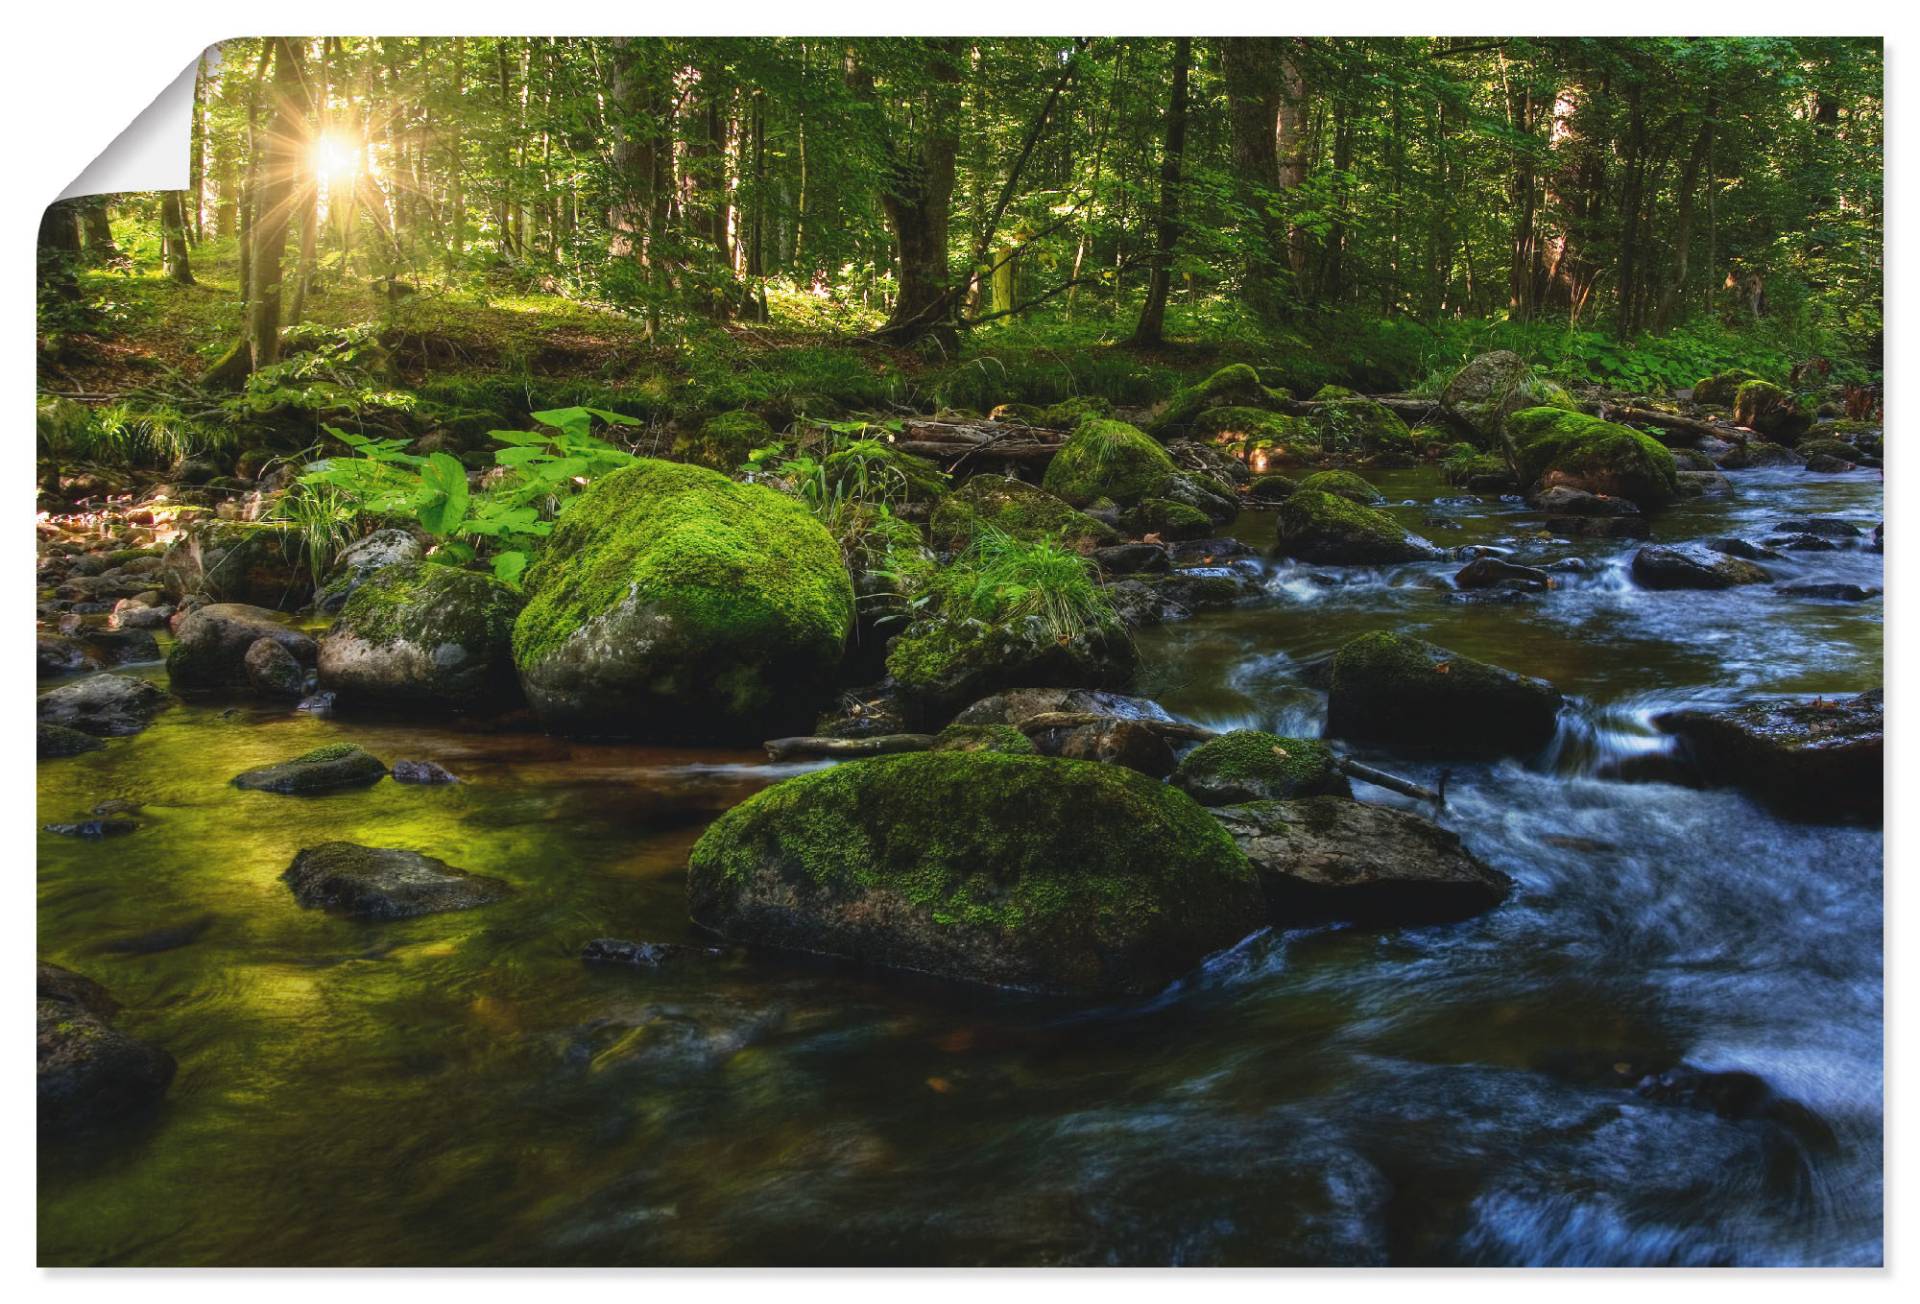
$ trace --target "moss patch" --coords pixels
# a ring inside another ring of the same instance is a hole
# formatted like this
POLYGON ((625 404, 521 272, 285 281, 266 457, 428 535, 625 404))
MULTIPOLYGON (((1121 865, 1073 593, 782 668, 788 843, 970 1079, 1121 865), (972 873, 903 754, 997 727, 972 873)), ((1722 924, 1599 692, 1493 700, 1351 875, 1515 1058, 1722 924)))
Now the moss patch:
POLYGON ((1371 483, 1353 472, 1342 470, 1327 470, 1308 475, 1299 482, 1298 489, 1329 493, 1366 506, 1380 502, 1384 498, 1371 483))
POLYGON ((1301 489, 1280 504, 1276 528, 1278 551, 1283 555, 1326 564, 1377 564, 1430 559, 1440 554, 1437 548, 1413 536, 1386 514, 1330 493, 1301 489))
POLYGON ((1662 444, 1640 432, 1579 413, 1544 407, 1525 410, 1510 417, 1507 425, 1513 442, 1515 470, 1523 486, 1531 486, 1552 473, 1592 492, 1626 498, 1646 509, 1670 502, 1677 491, 1676 469, 1671 452, 1662 444))
POLYGON ((987 526, 1024 541, 1054 540, 1083 554, 1121 539, 1115 529, 1078 510, 1048 491, 1010 477, 978 474, 940 502, 929 521, 929 538, 934 547, 952 551, 963 547, 987 526))
POLYGON ((773 442, 772 428, 766 420, 751 412, 740 410, 720 414, 706 419, 694 434, 676 439, 672 451, 675 456, 721 471, 730 472, 745 463, 750 452, 773 442))
POLYGON ((1049 463, 1042 486, 1073 506, 1085 506, 1103 498, 1125 507, 1160 494, 1179 471, 1165 448, 1125 421, 1093 419, 1082 422, 1049 463))
POLYGON ((1330 749, 1317 740, 1284 737, 1257 730, 1236 730, 1206 742, 1183 757, 1170 780, 1205 805, 1225 805, 1257 800, 1346 793, 1350 791, 1330 749))
POLYGON ((967 752, 988 751, 1014 755, 1037 755, 1037 750, 1031 740, 1017 728, 1004 724, 949 724, 936 735, 931 751, 958 751, 967 752))

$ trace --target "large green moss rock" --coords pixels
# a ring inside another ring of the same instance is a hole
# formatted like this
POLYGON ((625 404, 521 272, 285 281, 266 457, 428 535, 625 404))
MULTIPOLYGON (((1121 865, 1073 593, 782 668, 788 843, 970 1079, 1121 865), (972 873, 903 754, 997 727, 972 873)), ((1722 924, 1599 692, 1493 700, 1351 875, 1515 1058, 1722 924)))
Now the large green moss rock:
POLYGON ((1253 367, 1245 364, 1232 364, 1218 370, 1203 381, 1177 391, 1147 428, 1156 436, 1185 432, 1202 413, 1212 408, 1233 407, 1276 409, 1284 405, 1287 396, 1266 387, 1253 367))
POLYGON ((1780 442, 1792 442, 1805 434, 1812 428, 1814 413, 1790 391, 1762 380, 1751 380, 1741 384, 1735 396, 1733 407, 1733 421, 1780 442))
POLYGON ((833 676, 854 621, 854 593, 837 543, 797 499, 764 487, 739 484, 709 470, 648 459, 602 478, 570 505, 526 579, 528 599, 514 626, 513 655, 527 698, 545 722, 574 734, 679 741, 755 740, 809 723, 833 676))
POLYGON ((731 472, 745 463, 750 452, 773 443, 773 432, 768 422, 752 412, 740 410, 720 414, 706 419, 695 433, 676 438, 672 450, 675 457, 724 472, 731 472))
POLYGON ((1117 689, 1130 683, 1138 660, 1135 646, 1120 622, 1093 626, 1063 643, 1023 628, 997 627, 979 620, 935 614, 912 622, 894 639, 887 652, 885 668, 902 692, 936 718, 979 698, 1006 689, 1039 685, 1117 689))
POLYGON ((512 652, 513 627, 524 601, 518 593, 491 577, 430 562, 411 562, 379 569, 355 590, 333 626, 318 644, 320 682, 349 707, 358 702, 468 709, 507 707, 520 700, 512 652))
POLYGON ((1252 407, 1225 406, 1208 409, 1190 423, 1192 434, 1230 449, 1256 470, 1298 462, 1317 449, 1316 439, 1302 418, 1252 407))
POLYGON ((1510 417, 1507 424, 1516 473, 1523 486, 1545 488, 1563 485, 1592 493, 1625 498, 1645 510, 1669 503, 1677 492, 1676 468, 1672 454, 1664 445, 1640 432, 1579 413, 1543 407, 1524 410, 1510 417))
POLYGON ((1530 364, 1512 351, 1500 350, 1480 355, 1467 363, 1452 377, 1441 396, 1441 405, 1485 440, 1494 440, 1504 434, 1508 418, 1520 411, 1539 406, 1572 410, 1575 406, 1571 396, 1563 387, 1538 375, 1530 364))
POLYGON ((1551 684, 1455 653, 1419 639, 1381 631, 1357 637, 1338 650, 1332 663, 1326 733, 1330 736, 1375 743, 1404 744, 1439 753, 1463 755, 1532 754, 1553 738, 1563 697, 1551 684))
POLYGON ((1277 520, 1277 549, 1281 555, 1313 563, 1340 565, 1372 565, 1438 559, 1443 551, 1425 540, 1411 534, 1386 514, 1330 493, 1301 488, 1280 505, 1277 520))
POLYGON ((1750 381, 1763 379, 1755 372, 1741 369, 1733 369, 1702 378, 1694 384, 1692 398, 1697 403, 1726 407, 1732 407, 1740 386, 1750 381))
POLYGON ((1323 454, 1348 453, 1365 455, 1378 464, 1411 465, 1415 448, 1410 430, 1397 414, 1377 402, 1340 387, 1327 386, 1314 395, 1315 406, 1304 419, 1306 429, 1323 454))
POLYGON ((695 923, 734 941, 1005 987, 1073 994, 1148 994, 1262 924, 1263 903, 1252 870, 1223 829, 1187 795, 1123 767, 987 751, 940 751, 863 760, 800 776, 767 789, 721 817, 695 845, 689 862, 689 905, 695 923))
POLYGON ((306 605, 315 592, 305 535, 294 526, 276 523, 215 520, 196 525, 172 545, 165 562, 183 592, 199 594, 216 603, 239 603, 292 612, 306 605))
POLYGON ((301 794, 369 786, 378 782, 389 773, 386 764, 356 744, 337 743, 322 746, 286 761, 245 771, 230 781, 233 786, 243 789, 288 794, 301 794))
POLYGON ((929 539, 934 547, 949 551, 960 551, 987 527, 1027 542, 1050 540, 1084 554, 1121 540, 1119 533, 1110 526, 1078 510, 1048 491, 1012 477, 976 474, 938 504, 929 522, 929 539))
POLYGON ((1354 472, 1336 469, 1322 471, 1307 475, 1298 482, 1298 489, 1330 493, 1356 503, 1370 506, 1384 501, 1383 495, 1368 481, 1354 472))
POLYGON ((931 460, 901 451, 881 440, 863 439, 828 455, 821 464, 822 476, 831 489, 867 500, 882 500, 894 503, 925 503, 935 501, 951 489, 949 477, 931 460))
POLYGON ((1045 489, 1078 508, 1104 498, 1124 507, 1160 494, 1179 471, 1165 448, 1128 423, 1107 419, 1090 419, 1079 424, 1048 465, 1042 484, 1045 489))
POLYGON ((1319 740, 1283 737, 1259 730, 1236 730, 1206 741, 1182 758, 1170 781, 1205 806, 1220 806, 1251 801, 1325 795, 1350 795, 1350 787, 1329 748, 1319 740))

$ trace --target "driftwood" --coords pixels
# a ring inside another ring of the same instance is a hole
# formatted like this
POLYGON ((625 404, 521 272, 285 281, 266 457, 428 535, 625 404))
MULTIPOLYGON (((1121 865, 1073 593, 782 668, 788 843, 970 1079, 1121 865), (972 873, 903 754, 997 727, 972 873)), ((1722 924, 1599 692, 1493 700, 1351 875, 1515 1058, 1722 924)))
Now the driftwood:
POLYGON ((818 736, 801 736, 768 740, 763 745, 771 760, 778 761, 805 756, 870 756, 929 750, 934 740, 933 736, 924 734, 892 734, 853 739, 818 736))
POLYGON ((1437 791, 1427 789, 1411 781, 1345 757, 1336 757, 1336 766, 1348 777, 1438 806, 1445 806, 1445 791, 1448 775, 1443 770, 1437 791))
POLYGON ((1595 402, 1582 405, 1585 410, 1603 419, 1651 425, 1666 429, 1745 444, 1751 436, 1751 432, 1745 428, 1726 423, 1706 421, 1642 407, 1595 402))
POLYGON ((912 420, 905 423, 902 436, 893 446, 903 451, 952 465, 962 460, 1041 463, 1049 462, 1065 439, 1067 433, 1012 422, 912 420))

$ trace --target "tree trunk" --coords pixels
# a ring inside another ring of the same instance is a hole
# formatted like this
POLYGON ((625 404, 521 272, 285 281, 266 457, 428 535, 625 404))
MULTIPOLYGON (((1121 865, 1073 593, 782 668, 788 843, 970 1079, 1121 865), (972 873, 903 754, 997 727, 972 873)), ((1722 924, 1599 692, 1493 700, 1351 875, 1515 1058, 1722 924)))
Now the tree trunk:
POLYGON ((298 142, 307 139, 307 100, 297 44, 287 38, 274 39, 273 120, 266 135, 256 192, 247 336, 252 371, 279 361, 282 288, 282 270, 299 158, 298 142))
POLYGON ((1179 195, 1187 125, 1188 78, 1191 61, 1191 38, 1176 38, 1161 176, 1161 191, 1156 226, 1156 251, 1149 277, 1148 292, 1131 343, 1137 346, 1156 346, 1163 341, 1166 304, 1170 288, 1172 263, 1179 234, 1179 195))
POLYGON ((86 197, 78 201, 86 257, 90 262, 103 263, 117 260, 120 256, 111 231, 107 198, 103 195, 86 197))
POLYGON ((883 211, 893 239, 899 290, 888 320, 877 334, 903 344, 931 335, 951 339, 955 328, 949 263, 948 240, 958 147, 957 112, 960 100, 962 42, 947 37, 925 41, 930 88, 926 97, 924 125, 917 150, 891 150, 882 197, 883 211))
POLYGON ((167 275, 175 282, 184 285, 195 284, 189 261, 187 229, 182 206, 182 191, 162 191, 161 200, 161 216, 163 251, 163 261, 167 275))
POLYGON ((1710 93, 1701 127, 1682 170, 1677 187, 1677 211, 1675 221, 1673 263, 1667 282, 1662 290, 1655 316, 1655 329, 1665 331, 1673 322, 1686 287, 1696 192, 1700 173, 1709 155, 1713 138, 1716 98, 1710 93))
POLYGON ((81 294, 76 272, 81 255, 78 221, 74 201, 64 200, 48 205, 43 211, 38 228, 37 251, 39 290, 42 298, 70 304, 80 301, 81 294))

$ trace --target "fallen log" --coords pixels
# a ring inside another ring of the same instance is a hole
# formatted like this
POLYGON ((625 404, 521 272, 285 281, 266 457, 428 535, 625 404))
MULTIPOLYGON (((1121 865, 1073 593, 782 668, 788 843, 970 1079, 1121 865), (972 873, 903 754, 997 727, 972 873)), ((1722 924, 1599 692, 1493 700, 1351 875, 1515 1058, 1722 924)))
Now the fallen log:
POLYGON ((1059 445, 1032 443, 971 444, 918 440, 903 440, 892 445, 899 450, 938 461, 957 461, 965 459, 1042 462, 1051 460, 1059 450, 1059 445))
POLYGON ((1411 781, 1345 757, 1336 756, 1336 766, 1348 777, 1438 806, 1444 807, 1447 772, 1442 773, 1437 791, 1427 789, 1411 781))
POLYGON ((770 759, 776 761, 809 756, 870 756, 929 750, 934 740, 933 736, 924 734, 893 734, 862 738, 839 738, 824 736, 800 736, 768 740, 762 744, 770 759))
POLYGON ((1617 405, 1604 402, 1592 402, 1582 405, 1584 410, 1605 420, 1644 424, 1744 444, 1753 436, 1751 430, 1728 423, 1713 422, 1631 405, 1617 405))

